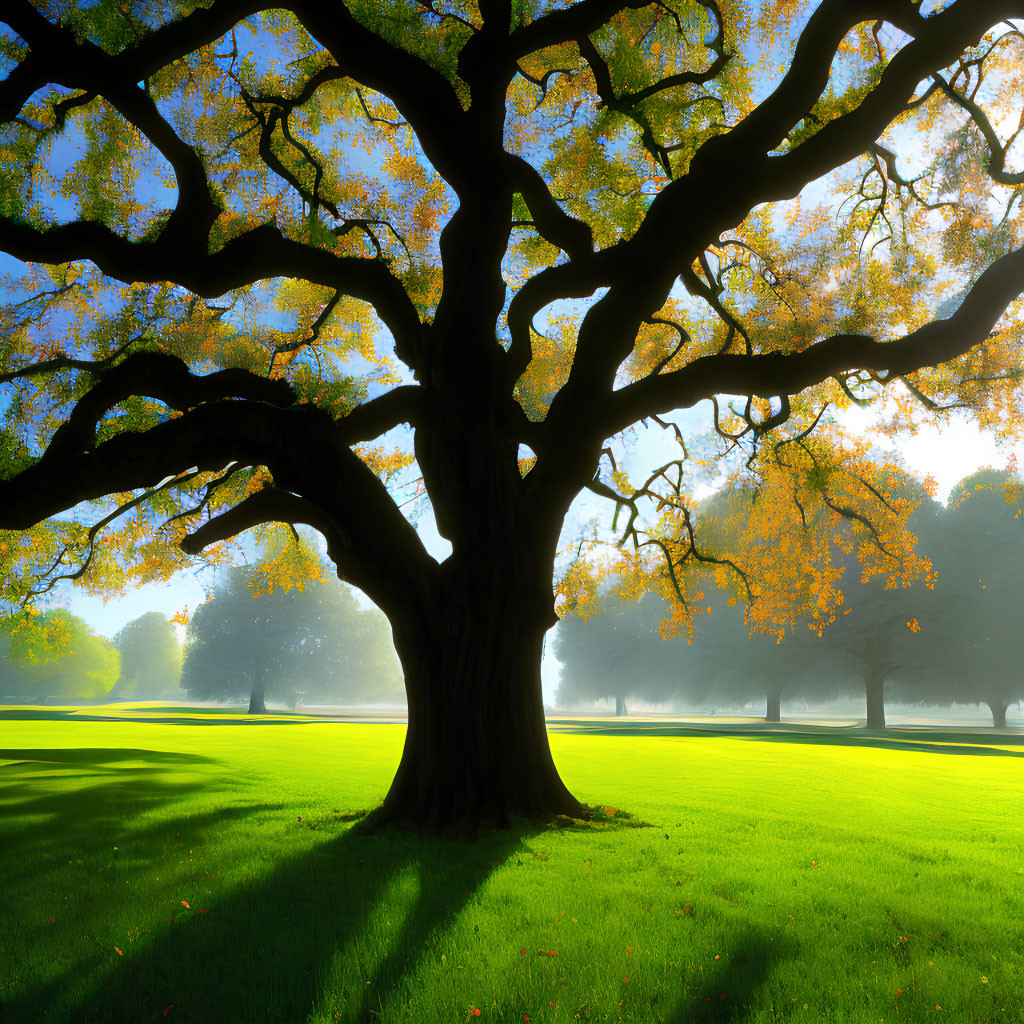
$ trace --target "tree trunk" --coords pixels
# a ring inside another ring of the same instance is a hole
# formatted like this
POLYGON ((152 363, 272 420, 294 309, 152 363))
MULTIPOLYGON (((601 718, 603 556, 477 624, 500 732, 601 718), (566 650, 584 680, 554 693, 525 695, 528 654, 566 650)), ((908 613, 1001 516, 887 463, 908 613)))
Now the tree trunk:
POLYGON ((769 723, 780 723, 781 719, 781 691, 778 689, 767 691, 766 710, 765 721, 769 723))
POLYGON ((1008 705, 1000 700, 991 700, 986 702, 991 711, 993 722, 993 728, 1002 729, 1006 727, 1006 714, 1008 705))
POLYGON ((543 708, 541 666, 543 639, 552 617, 550 591, 528 607, 514 595, 523 591, 514 568, 506 564, 504 572, 480 563, 457 580, 452 570, 441 594, 435 594, 435 600, 392 617, 395 646, 403 666, 408 700, 408 727, 401 761, 390 789, 375 818, 374 825, 407 824, 436 831, 490 824, 506 827, 511 816, 540 817, 562 814, 579 817, 583 809, 559 777, 550 753, 543 708))
POLYGON ((266 714, 267 710, 265 702, 266 676, 265 671, 262 667, 258 667, 253 671, 252 687, 248 711, 249 714, 266 714))
POLYGON ((626 716, 628 713, 626 702, 623 696, 616 696, 616 716, 619 717, 626 716))
POLYGON ((886 729, 884 701, 884 676, 873 675, 866 678, 865 682, 867 713, 867 728, 881 730, 886 729))

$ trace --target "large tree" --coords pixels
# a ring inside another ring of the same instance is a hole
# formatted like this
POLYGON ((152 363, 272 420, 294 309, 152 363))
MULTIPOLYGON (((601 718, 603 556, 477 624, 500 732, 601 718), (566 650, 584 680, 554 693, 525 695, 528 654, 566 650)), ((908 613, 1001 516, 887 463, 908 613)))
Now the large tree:
MULTIPOLYGON (((541 641, 555 619, 552 579, 563 518, 584 488, 636 505, 656 485, 629 487, 602 452, 630 425, 724 394, 742 397, 735 413, 712 414, 721 445, 747 444, 746 457, 785 466, 826 403, 844 404, 882 386, 923 410, 958 403, 1017 422, 1015 304, 1024 286, 1016 157, 1008 151, 1020 104, 1022 67, 1009 18, 1024 15, 1021 0, 957 0, 935 7, 904 0, 824 0, 820 3, 658 0, 383 2, 131 0, 119 3, 5 1, 0 116, 3 125, 0 249, 27 267, 10 282, 0 378, 8 387, 0 509, 8 597, 25 598, 33 575, 71 575, 99 589, 168 573, 203 552, 228 557, 231 537, 265 522, 307 523, 323 533, 340 577, 362 589, 388 616, 404 671, 410 719, 401 763, 383 806, 383 817, 433 823, 582 810, 557 774, 546 739, 540 681, 541 641), (411 426, 416 467, 450 555, 440 563, 429 554, 387 483, 401 461, 380 438, 402 423, 411 426), (849 201, 841 211, 816 202, 833 194, 849 201)), ((684 447, 670 498, 685 507, 692 456, 684 447)), ((873 499, 867 491, 840 504, 844 514, 873 499)))

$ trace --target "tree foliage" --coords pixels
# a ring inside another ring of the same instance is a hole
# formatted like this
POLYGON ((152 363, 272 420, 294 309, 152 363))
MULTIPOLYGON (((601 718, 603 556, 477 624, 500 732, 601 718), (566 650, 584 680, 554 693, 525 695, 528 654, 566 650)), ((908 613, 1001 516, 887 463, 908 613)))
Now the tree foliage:
POLYGON ((119 699, 180 698, 184 696, 179 686, 182 662, 182 650, 173 624, 159 612, 148 612, 127 623, 114 637, 113 642, 120 655, 121 661, 120 674, 112 695, 119 699))
MULTIPOLYGON (((736 706, 766 699, 769 717, 777 716, 782 695, 818 705, 837 698, 866 697, 868 727, 885 728, 885 702, 937 705, 984 702, 1002 726, 1008 705, 1024 696, 1024 641, 1017 626, 1017 611, 1024 600, 1024 535, 1021 482, 1012 468, 1006 471, 982 470, 957 484, 944 507, 930 498, 917 480, 904 476, 898 489, 913 506, 907 523, 919 554, 929 567, 924 580, 895 582, 871 575, 841 536, 824 549, 828 557, 817 574, 807 573, 809 594, 821 597, 828 579, 833 613, 825 620, 817 614, 825 602, 809 600, 804 620, 766 623, 743 598, 742 587, 708 588, 707 605, 689 637, 678 636, 668 649, 660 634, 673 631, 663 604, 649 594, 637 604, 607 599, 592 605, 589 619, 567 617, 559 627, 555 652, 564 667, 559 699, 588 702, 612 696, 672 704, 677 711, 736 706)), ((757 508, 763 497, 749 481, 746 487, 726 486, 696 507, 711 548, 744 565, 773 563, 815 546, 814 530, 828 520, 809 521, 767 545, 757 508)))
POLYGON ((189 624, 181 683, 192 699, 228 699, 258 695, 252 710, 265 710, 265 700, 341 704, 400 700, 401 686, 386 621, 377 611, 360 609, 348 588, 336 583, 307 583, 304 588, 259 593, 259 572, 243 568, 230 569, 205 603, 195 611, 189 624))
MULTIPOLYGON (((874 471, 831 414, 886 393, 894 410, 883 429, 905 433, 924 417, 963 407, 1005 438, 1020 434, 1020 304, 1024 264, 1017 136, 1024 72, 1015 4, 1006 0, 754 2, 740 0, 389 2, 127 0, 115 3, 5 1, 0 39, 0 250, 19 261, 7 281, 0 377, 8 395, 0 431, 0 562, 6 599, 20 603, 63 577, 104 592, 205 560, 230 562, 238 534, 303 522, 322 532, 341 578, 361 588, 390 618, 409 690, 410 732, 387 813, 441 821, 452 816, 581 809, 556 776, 543 730, 538 672, 544 632, 554 621, 552 585, 563 519, 586 488, 614 502, 630 557, 618 564, 626 597, 653 587, 672 604, 672 629, 688 631, 708 581, 704 566, 736 575, 757 621, 779 630, 808 617, 827 623, 838 603, 821 532, 813 543, 791 527, 807 517, 851 526, 839 534, 870 575, 890 581, 925 577, 885 469, 874 471), (694 488, 733 458, 758 473, 766 545, 744 566, 705 550, 691 510, 694 488), (624 433, 644 418, 678 434, 679 459, 636 481, 620 470, 624 433), (417 490, 454 550, 441 564, 427 553, 409 518, 417 490), (672 414, 705 402, 710 433, 688 441, 672 414), (787 561, 767 558, 785 537, 798 538, 787 561), (393 442, 400 425, 411 427, 412 444, 393 442)), ((561 600, 584 612, 593 571, 575 564, 559 565, 561 600)), ((295 547, 287 573, 305 571, 295 547)))
POLYGON ((103 637, 95 635, 84 621, 63 609, 55 609, 27 620, 7 620, 7 629, 0 641, 4 649, 0 667, 0 691, 7 695, 24 694, 41 699, 57 696, 73 699, 102 697, 112 689, 120 675, 120 657, 117 648, 103 637))

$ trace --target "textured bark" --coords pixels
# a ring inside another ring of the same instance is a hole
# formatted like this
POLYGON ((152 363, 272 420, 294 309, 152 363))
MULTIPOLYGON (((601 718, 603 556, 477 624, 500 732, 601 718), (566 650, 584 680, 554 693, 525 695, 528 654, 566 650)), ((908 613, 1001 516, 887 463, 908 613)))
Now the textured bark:
POLYGON ((261 668, 257 668, 253 674, 252 687, 248 711, 249 714, 266 714, 267 710, 265 702, 266 678, 265 671, 261 668))
POLYGON ((765 721, 771 723, 779 723, 781 720, 781 690, 769 690, 766 696, 766 710, 765 721))
POLYGON ((550 621, 550 599, 528 607, 517 596, 516 580, 486 571, 447 581, 446 597, 391 618, 395 644, 404 669, 408 701, 408 728, 400 766, 377 817, 377 824, 404 823, 433 830, 491 824, 506 826, 511 816, 546 817, 555 814, 579 816, 583 808, 565 787, 552 760, 544 719, 540 672, 543 638, 550 621))
POLYGON ((883 676, 874 675, 865 678, 866 701, 867 711, 867 729, 886 729, 884 701, 884 686, 885 680, 883 676))

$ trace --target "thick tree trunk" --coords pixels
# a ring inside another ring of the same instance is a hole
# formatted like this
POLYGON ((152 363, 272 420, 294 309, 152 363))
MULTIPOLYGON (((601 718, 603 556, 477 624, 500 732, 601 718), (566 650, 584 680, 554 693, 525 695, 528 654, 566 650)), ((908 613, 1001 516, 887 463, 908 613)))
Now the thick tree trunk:
POLYGON ((884 701, 884 684, 885 680, 883 676, 869 676, 865 681, 867 716, 867 728, 881 730, 886 729, 884 701))
POLYGON ((780 723, 781 719, 781 691, 777 689, 767 691, 765 722, 770 723, 780 723))
POLYGON ((433 830, 492 824, 504 827, 512 816, 547 817, 556 814, 579 816, 583 809, 561 780, 551 757, 544 716, 541 682, 542 643, 551 618, 550 584, 546 598, 527 610, 515 599, 517 581, 489 565, 482 571, 446 581, 445 594, 427 607, 391 618, 395 645, 403 666, 408 700, 408 727, 400 766, 375 821, 379 826, 399 822, 433 830))
POLYGON ((623 696, 616 696, 616 716, 619 717, 626 716, 628 713, 626 702, 623 696))
POLYGON ((993 724, 994 728, 1001 729, 1006 727, 1006 714, 1008 705, 1000 700, 991 700, 986 702, 992 714, 993 724))
POLYGON ((254 669, 252 687, 248 711, 249 714, 266 714, 267 710, 265 702, 266 677, 265 671, 261 668, 254 669))

